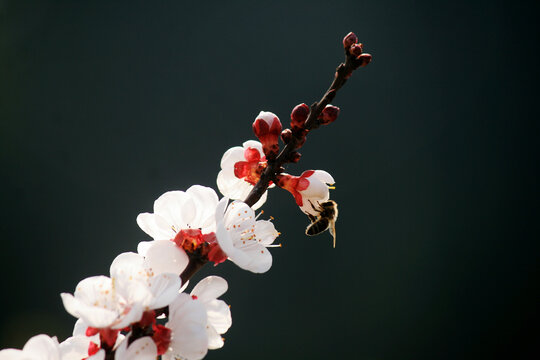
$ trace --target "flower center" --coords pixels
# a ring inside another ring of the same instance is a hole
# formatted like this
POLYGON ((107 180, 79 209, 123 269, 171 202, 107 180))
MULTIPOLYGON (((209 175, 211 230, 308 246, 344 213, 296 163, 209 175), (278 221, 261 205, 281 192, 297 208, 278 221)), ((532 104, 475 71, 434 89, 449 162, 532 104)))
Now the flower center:
POLYGON ((259 180, 262 173, 267 166, 266 158, 263 155, 262 159, 258 150, 254 148, 248 147, 244 152, 244 157, 247 161, 240 161, 235 163, 234 168, 234 173, 236 177, 244 180, 254 186, 259 180))
POLYGON ((222 251, 217 241, 216 234, 212 232, 204 235, 200 229, 183 229, 178 232, 173 240, 177 245, 189 254, 195 254, 215 263, 215 265, 225 261, 227 258, 226 254, 222 251))

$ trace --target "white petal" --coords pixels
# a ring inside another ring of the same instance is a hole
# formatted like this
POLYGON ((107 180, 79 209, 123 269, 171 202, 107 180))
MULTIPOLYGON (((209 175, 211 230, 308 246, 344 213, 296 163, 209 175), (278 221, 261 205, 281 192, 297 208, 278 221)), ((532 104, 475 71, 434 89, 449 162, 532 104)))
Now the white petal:
POLYGON ((198 185, 193 185, 185 192, 190 195, 194 202, 196 211, 196 216, 191 224, 192 228, 201 228, 204 233, 213 232, 215 228, 215 208, 218 203, 218 197, 215 191, 211 188, 198 185))
POLYGON ((258 150, 262 158, 263 154, 264 156, 262 145, 260 142, 253 140, 249 140, 245 142, 242 145, 244 149, 250 148, 254 148, 258 150))
POLYGON ((268 245, 272 244, 279 234, 276 230, 273 223, 270 221, 264 220, 256 221, 255 228, 255 232, 257 240, 260 244, 264 245, 268 245))
POLYGON ((110 268, 111 277, 114 282, 116 292, 130 304, 138 303, 144 307, 148 306, 152 300, 152 296, 147 282, 149 275, 144 266, 144 257, 135 253, 122 253, 115 258, 110 268))
POLYGON ((150 245, 146 251, 145 266, 147 268, 151 268, 155 274, 166 273, 172 273, 178 275, 182 273, 189 263, 189 259, 185 251, 177 246, 174 242, 167 240, 163 240, 159 241, 155 241, 150 245))
POLYGON ((268 125, 270 127, 274 121, 274 119, 279 119, 274 113, 265 111, 260 111, 260 112, 256 118, 256 119, 260 119, 266 122, 268 125))
POLYGON ((146 213, 142 213, 137 216, 137 223, 141 229, 149 235, 155 240, 168 240, 174 238, 176 232, 172 228, 172 223, 170 224, 162 217, 156 214, 146 213))
POLYGON ((225 226, 231 231, 242 232, 246 231, 250 231, 255 228, 255 215, 253 209, 246 204, 240 201, 234 201, 229 205, 226 213, 224 219, 225 226))
POLYGON ((22 350, 12 349, 5 349, 0 351, 0 360, 35 360, 24 354, 22 350))
POLYGON ((206 355, 208 348, 208 337, 206 331, 206 323, 207 319, 205 309, 203 305, 200 301, 194 300, 187 294, 181 294, 169 305, 169 322, 165 325, 172 330, 171 345, 173 355, 194 360, 202 359, 206 355))
POLYGON ((97 352, 97 353, 92 356, 86 358, 85 360, 105 360, 105 354, 106 356, 105 350, 102 349, 97 352))
POLYGON ((143 255, 141 256, 146 256, 147 252, 150 247, 154 242, 155 241, 145 241, 143 242, 139 242, 137 249, 138 254, 143 255))
POLYGON ((218 187, 220 191, 223 195, 232 199, 239 200, 244 200, 247 196, 253 187, 253 186, 244 180, 238 178, 233 175, 229 177, 223 170, 218 174, 217 183, 218 187))
POLYGON ((149 304, 150 309, 157 309, 166 306, 174 300, 177 295, 181 285, 181 280, 177 274, 171 274, 164 273, 156 275, 150 278, 150 290, 153 296, 153 300, 150 305, 149 304))
POLYGON ((315 170, 314 173, 307 179, 316 178, 322 182, 331 185, 335 183, 335 182, 334 178, 327 172, 323 170, 315 170))
POLYGON ((116 350, 115 355, 115 360, 155 360, 157 356, 157 348, 152 338, 147 336, 148 337, 143 337, 136 340, 128 346, 128 342, 127 339, 120 344, 116 350))
MULTIPOLYGON (((110 267, 110 272, 111 278, 121 282, 127 281, 130 278, 136 277, 138 281, 143 281, 146 279, 146 275, 144 272, 144 257, 138 254, 131 252, 126 252, 118 255, 113 261, 110 267)), ((119 285, 116 282, 115 285, 119 285)))
POLYGON ((241 161, 245 161, 244 154, 244 148, 237 146, 227 150, 222 157, 221 161, 220 166, 223 169, 233 167, 236 162, 241 161))
POLYGON ((114 322, 118 315, 117 312, 99 307, 91 306, 84 303, 77 299, 73 295, 66 293, 62 293, 61 296, 64 306, 67 312, 76 317, 82 319, 90 326, 98 328, 102 328, 110 326, 114 322))
POLYGON ((109 326, 116 318, 118 314, 116 310, 118 305, 116 299, 113 294, 112 283, 110 278, 103 276, 95 276, 82 280, 77 286, 74 295, 65 293, 61 294, 62 300, 66 311, 77 318, 81 318, 90 326, 99 328, 109 326))
POLYGON ((23 352, 29 359, 42 360, 60 360, 59 344, 56 338, 52 338, 44 334, 40 334, 29 339, 26 343, 23 348, 23 352))
POLYGON ((143 313, 145 309, 140 303, 135 303, 130 306, 126 307, 121 315, 111 326, 112 329, 121 329, 131 325, 133 323, 140 321, 142 317, 143 313))
POLYGON ((176 231, 187 228, 194 218, 195 210, 195 204, 189 195, 182 191, 169 191, 160 196, 154 203, 154 213, 162 217, 170 226, 174 226, 176 231))
POLYGON ((303 198, 312 199, 324 201, 328 200, 329 196, 329 190, 328 186, 324 183, 315 178, 310 178, 308 179, 310 183, 308 187, 304 190, 300 191, 303 198))
POLYGON ((222 220, 217 223, 216 236, 219 245, 223 252, 225 252, 229 258, 231 253, 237 251, 234 246, 233 243, 231 236, 228 231, 227 231, 223 222, 223 220, 222 220))
POLYGON ((216 207, 216 211, 215 213, 216 219, 216 223, 220 221, 224 222, 223 221, 223 219, 228 203, 229 199, 226 197, 225 197, 221 199, 216 207))
POLYGON ((206 303, 205 304, 207 315, 207 324, 212 326, 219 334, 223 334, 229 329, 232 324, 232 319, 230 309, 228 305, 224 301, 215 299, 206 303))
MULTIPOLYGON (((80 319, 78 319, 75 324, 73 330, 72 335, 75 336, 86 336, 86 331, 88 327, 88 324, 85 323, 84 320, 80 319)), ((97 337, 99 341, 99 336, 100 335, 97 335, 98 337, 97 337)))
MULTIPOLYGON (((88 349, 91 341, 91 338, 81 335, 67 338, 64 342, 61 343, 59 347, 62 360, 80 360, 88 357, 88 349)), ((96 343, 99 344, 99 334, 98 339, 96 343)))
POLYGON ((191 295, 195 295, 200 301, 204 303, 215 299, 222 295, 227 291, 228 287, 227 281, 221 277, 217 276, 208 276, 202 280, 195 286, 191 292, 191 295))
POLYGON ((263 273, 269 270, 272 264, 272 257, 269 251, 263 246, 258 246, 258 243, 257 246, 251 246, 243 252, 243 256, 237 258, 235 253, 230 257, 231 261, 235 262, 238 266, 246 270, 256 273, 263 273), (247 261, 245 260, 247 257, 247 261))
POLYGON ((224 344, 224 342, 220 334, 211 326, 207 326, 206 330, 208 339, 208 349, 212 350, 221 348, 224 344))

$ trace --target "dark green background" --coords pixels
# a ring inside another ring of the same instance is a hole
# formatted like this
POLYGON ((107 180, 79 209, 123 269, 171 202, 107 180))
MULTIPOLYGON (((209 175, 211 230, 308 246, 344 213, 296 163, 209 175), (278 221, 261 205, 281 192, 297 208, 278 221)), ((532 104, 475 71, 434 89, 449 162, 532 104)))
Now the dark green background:
POLYGON ((214 187, 222 152, 253 137, 250 125, 260 110, 274 111, 285 123, 295 104, 318 100, 332 79, 334 69, 343 58, 341 40, 348 31, 355 31, 375 60, 368 67, 355 73, 333 102, 343 109, 337 122, 310 135, 300 164, 287 168, 296 175, 307 169, 325 169, 334 175, 338 188, 331 195, 340 205, 336 250, 328 233, 312 239, 303 234, 308 221, 285 191, 272 190, 264 214, 274 216, 283 248, 273 249, 274 265, 266 275, 253 275, 229 263, 204 269, 194 280, 210 273, 224 276, 230 284, 225 298, 232 306, 233 322, 223 349, 209 352, 208 359, 490 359, 501 355, 509 359, 531 359, 540 353, 539 317, 538 104, 538 9, 507 1, 396 1, 214 2, 186 3, 178 1, 0 1, 0 62, 1 270, 2 278, 0 347, 19 347, 34 334, 45 333, 65 339, 75 320, 62 309, 59 292, 72 292, 79 279, 108 272, 109 263, 122 251, 135 251, 138 242, 149 238, 135 224, 137 213, 151 211, 153 202, 164 191, 200 184, 214 187))

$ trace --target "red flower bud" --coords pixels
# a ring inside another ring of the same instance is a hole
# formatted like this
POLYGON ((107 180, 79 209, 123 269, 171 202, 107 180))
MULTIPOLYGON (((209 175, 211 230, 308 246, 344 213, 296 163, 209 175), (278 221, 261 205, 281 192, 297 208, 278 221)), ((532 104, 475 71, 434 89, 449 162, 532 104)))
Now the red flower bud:
POLYGON ((350 52, 353 56, 357 57, 361 55, 363 50, 363 46, 360 42, 359 44, 353 44, 350 48, 350 52))
POLYGON ((334 106, 330 104, 328 104, 323 110, 318 118, 319 119, 321 124, 326 125, 336 120, 338 116, 340 111, 339 107, 334 106))
POLYGON ((286 144, 288 144, 292 137, 292 133, 291 129, 286 129, 281 132, 281 137, 282 141, 286 144))
POLYGON ((352 45, 357 43, 358 41, 358 39, 356 35, 352 32, 350 32, 344 37, 343 42, 344 48, 348 48, 352 45))
POLYGON ((308 117, 310 112, 310 110, 309 106, 304 103, 298 105, 292 110, 291 115, 291 128, 294 130, 298 130, 303 128, 304 124, 308 117))
POLYGON ((371 62, 372 58, 372 57, 370 54, 366 53, 357 57, 357 59, 360 63, 359 67, 362 67, 367 65, 371 62))
POLYGON ((254 122, 252 127, 255 134, 259 139, 263 146, 263 151, 268 159, 274 159, 277 155, 279 151, 278 138, 283 128, 279 119, 274 113, 261 111, 254 122))
POLYGON ((296 163, 300 160, 301 156, 301 154, 299 152, 295 151, 290 154, 290 162, 295 163, 296 163))

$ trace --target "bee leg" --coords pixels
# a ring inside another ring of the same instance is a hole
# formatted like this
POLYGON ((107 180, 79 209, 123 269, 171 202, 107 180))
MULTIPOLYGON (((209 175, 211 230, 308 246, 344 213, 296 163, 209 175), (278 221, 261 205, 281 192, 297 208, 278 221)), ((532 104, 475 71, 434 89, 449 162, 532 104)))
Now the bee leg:
POLYGON ((317 209, 314 205, 311 200, 308 200, 310 204, 314 211, 319 212, 320 212, 320 209, 317 209))

